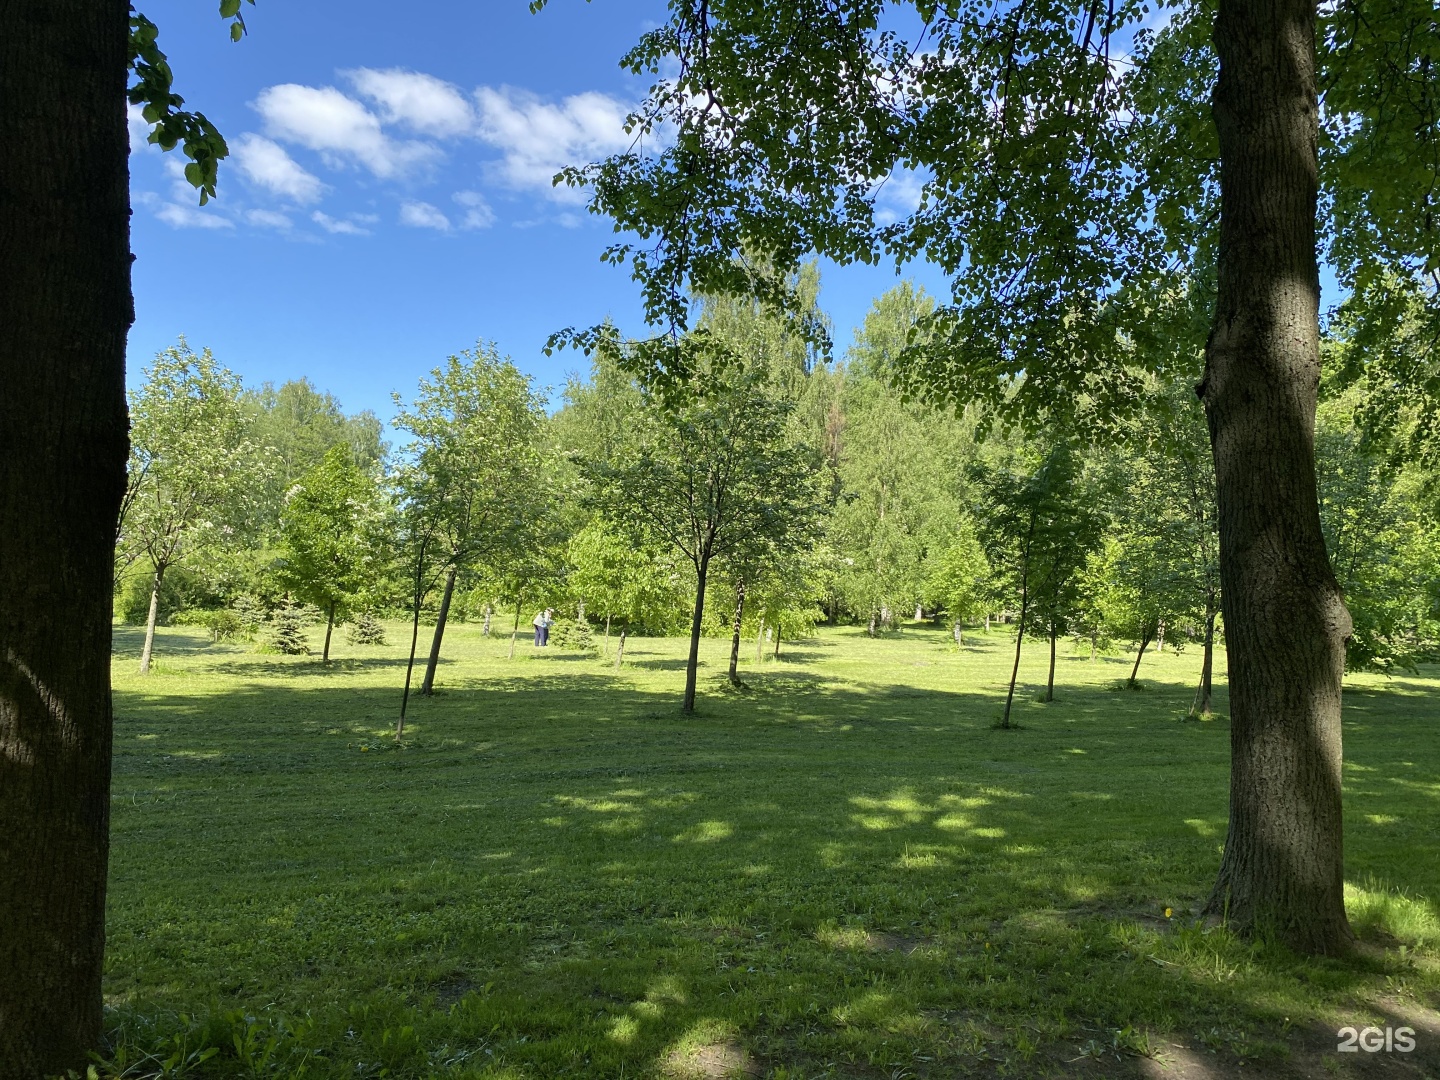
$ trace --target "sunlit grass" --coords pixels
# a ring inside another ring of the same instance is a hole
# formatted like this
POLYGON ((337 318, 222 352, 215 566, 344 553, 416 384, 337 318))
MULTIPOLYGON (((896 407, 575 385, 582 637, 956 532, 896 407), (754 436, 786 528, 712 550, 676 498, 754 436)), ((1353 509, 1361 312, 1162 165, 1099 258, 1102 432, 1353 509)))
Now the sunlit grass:
MULTIPOLYGON (((1351 680, 1346 733, 1348 904, 1370 951, 1355 962, 1306 961, 1199 924, 1194 917, 1214 874, 1225 829, 1228 741, 1223 690, 1212 722, 1185 721, 1198 654, 1146 656, 1143 695, 1114 691, 1128 659, 1062 654, 1054 704, 1017 694, 1018 731, 992 731, 1008 673, 1008 634, 976 634, 959 653, 944 631, 916 627, 875 642, 854 629, 828 630, 760 664, 743 648, 745 690, 724 687, 725 641, 706 641, 699 715, 679 714, 683 642, 632 640, 618 674, 608 660, 508 644, 459 625, 449 635, 436 698, 414 699, 405 744, 392 740, 405 650, 337 644, 334 662, 255 654, 176 629, 161 632, 159 669, 136 676, 134 634, 121 630, 115 666, 117 722, 107 992, 115 1072, 240 1076, 371 1077, 648 1077, 750 1072, 784 1077, 1108 1074, 1094 1064, 1182 1046, 1223 1066, 1311 1054, 1347 1016, 1432 1014, 1440 994, 1439 682, 1434 677, 1351 680)), ((1021 668, 1031 690, 1044 685, 1046 650, 1038 644, 1021 668)))

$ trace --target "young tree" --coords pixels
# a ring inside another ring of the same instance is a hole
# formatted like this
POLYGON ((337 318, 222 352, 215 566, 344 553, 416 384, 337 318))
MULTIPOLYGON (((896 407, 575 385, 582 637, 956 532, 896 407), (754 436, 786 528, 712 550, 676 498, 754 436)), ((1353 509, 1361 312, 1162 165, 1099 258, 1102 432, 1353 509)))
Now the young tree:
POLYGON ((374 576, 373 551, 370 544, 380 496, 374 478, 358 465, 348 444, 334 446, 289 492, 280 524, 285 558, 279 574, 283 582, 301 598, 320 607, 327 617, 322 662, 328 662, 331 638, 337 612, 342 612, 374 576))
POLYGON ((1094 497, 1082 482, 1083 462, 1065 438, 1057 438, 1044 457, 1023 470, 1004 466, 993 470, 987 480, 987 543, 990 563, 1003 574, 1008 593, 1019 605, 1014 661, 1000 727, 1009 728, 1023 640, 1030 618, 1039 618, 1046 627, 1050 642, 1050 669, 1046 700, 1052 700, 1056 641, 1078 606, 1081 569, 1099 541, 1105 518, 1096 511, 1094 497))
MULTIPOLYGON (((780 551, 807 543, 819 514, 812 467, 786 437, 786 423, 791 407, 787 400, 765 391, 762 374, 750 371, 725 384, 706 374, 698 375, 682 401, 667 408, 653 398, 643 414, 636 443, 611 464, 590 467, 598 498, 606 513, 644 537, 661 540, 683 556, 696 573, 683 711, 693 713, 706 591, 712 564, 763 538, 780 551)), ((704 350, 714 345, 712 340, 696 343, 704 350)))
POLYGON ((142 674, 150 669, 161 587, 166 571, 206 544, 234 543, 234 536, 245 528, 252 513, 254 492, 268 472, 267 457, 244 437, 246 424, 239 398, 240 380, 217 363, 206 348, 198 357, 184 341, 160 353, 146 373, 147 381, 131 400, 131 473, 138 477, 136 492, 120 528, 121 544, 143 551, 153 571, 151 597, 140 667, 142 674))
POLYGON ((967 519, 963 519, 953 541, 931 561, 926 587, 926 597, 950 615, 957 648, 964 648, 963 629, 965 624, 982 617, 992 598, 991 569, 983 547, 977 538, 973 524, 967 519))
MULTIPOLYGON (((544 405, 528 379, 491 344, 481 343, 433 371, 430 379, 422 379, 415 402, 401 406, 394 424, 412 435, 409 466, 402 474, 402 497, 418 517, 417 533, 428 538, 415 554, 430 562, 417 571, 417 582, 444 580, 443 592, 421 694, 432 694, 443 636, 458 574, 480 562, 500 560, 518 553, 526 545, 528 525, 545 509, 539 441, 544 405)), ((416 610, 428 588, 416 587, 416 610)))

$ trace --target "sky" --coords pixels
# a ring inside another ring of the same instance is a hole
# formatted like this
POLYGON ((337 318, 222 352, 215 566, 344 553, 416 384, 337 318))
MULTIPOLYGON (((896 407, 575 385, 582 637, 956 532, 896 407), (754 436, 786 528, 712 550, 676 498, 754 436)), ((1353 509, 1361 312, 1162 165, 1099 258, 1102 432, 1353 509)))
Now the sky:
MULTIPOLYGON (((479 339, 492 340, 541 386, 561 388, 568 373, 589 367, 578 352, 543 355, 544 340, 556 330, 614 319, 626 334, 643 334, 638 290, 625 269, 602 265, 599 254, 614 237, 609 222, 586 213, 584 193, 551 186, 553 173, 629 147, 622 120, 649 85, 617 64, 624 52, 665 16, 665 0, 555 0, 532 16, 525 0, 412 0, 404 5, 357 0, 345 5, 279 0, 244 5, 247 37, 233 44, 213 2, 150 0, 137 6, 156 24, 186 106, 205 113, 226 136, 232 156, 220 165, 219 196, 204 208, 180 174, 185 158, 145 144, 146 125, 132 109, 131 191, 136 321, 129 338, 129 383, 137 387, 152 356, 184 335, 193 349, 207 348, 250 386, 305 377, 337 396, 347 413, 369 408, 388 420, 394 392, 410 397, 421 375, 479 339)), ((822 304, 834 319, 837 353, 850 341, 874 297, 900 280, 893 267, 836 267, 822 262, 822 304)), ((922 264, 904 272, 937 293, 945 292, 939 272, 922 264)))

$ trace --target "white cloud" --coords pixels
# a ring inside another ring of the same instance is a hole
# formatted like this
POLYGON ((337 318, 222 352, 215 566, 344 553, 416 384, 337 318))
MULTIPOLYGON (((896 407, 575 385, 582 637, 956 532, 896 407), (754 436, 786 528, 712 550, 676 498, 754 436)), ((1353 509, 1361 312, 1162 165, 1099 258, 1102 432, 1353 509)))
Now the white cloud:
POLYGON ((153 145, 148 143, 148 137, 154 126, 143 118, 143 106, 128 104, 127 109, 127 124, 129 140, 129 146, 132 153, 142 150, 153 145))
POLYGON ((281 145, 252 133, 244 133, 236 139, 232 149, 232 156, 243 174, 254 184, 276 194, 302 204, 315 202, 328 190, 325 184, 294 161, 281 145))
POLYGON ((327 232, 334 234, 353 235, 368 235, 369 231, 352 221, 336 219, 318 210, 311 214, 311 220, 317 224, 327 232))
POLYGON ((406 125, 422 134, 438 137, 453 137, 472 133, 475 121, 473 110, 458 88, 431 75, 396 68, 382 70, 362 68, 342 73, 361 95, 375 103, 385 123, 406 125))
POLYGON ((215 213, 203 210, 198 207, 175 202, 161 202, 158 198, 154 201, 160 204, 154 213, 157 218, 175 228, 229 229, 234 227, 234 222, 215 213))
POLYGON ((467 229, 486 228, 494 224, 496 218, 492 209, 482 194, 474 191, 460 191, 453 194, 453 200, 466 209, 460 228, 467 229))
POLYGON ((382 132, 380 119, 359 103, 332 87, 315 88, 294 84, 281 84, 264 89, 253 104, 264 119, 267 132, 275 138, 301 145, 324 154, 330 163, 339 166, 347 157, 356 160, 381 179, 394 178, 415 167, 434 161, 440 155, 438 149, 422 142, 393 140, 382 132))
POLYGON ((501 181, 514 188, 539 188, 560 202, 583 203, 584 195, 577 190, 552 186, 553 176, 565 166, 583 164, 628 148, 634 137, 623 130, 628 107, 603 93, 589 92, 568 97, 558 104, 545 102, 532 93, 511 87, 482 87, 475 92, 480 115, 478 136, 504 153, 495 170, 501 181))
POLYGON ((262 209, 251 209, 244 214, 245 220, 253 225, 281 230, 288 230, 292 225, 291 219, 286 215, 280 212, 262 209))
POLYGON ((413 201, 407 201, 402 204, 399 217, 400 224, 412 227, 434 229, 440 231, 447 231, 451 228, 449 220, 440 210, 428 203, 413 201))

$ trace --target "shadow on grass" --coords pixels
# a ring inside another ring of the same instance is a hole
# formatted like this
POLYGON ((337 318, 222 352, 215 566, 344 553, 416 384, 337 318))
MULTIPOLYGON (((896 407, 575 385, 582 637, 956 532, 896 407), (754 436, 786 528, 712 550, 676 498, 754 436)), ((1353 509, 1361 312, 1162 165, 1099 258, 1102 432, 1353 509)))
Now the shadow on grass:
MULTIPOLYGON (((400 750, 383 736, 399 702, 396 688, 246 682, 221 695, 119 692, 110 975, 113 1032, 151 1007, 197 1016, 209 999, 245 1017, 300 1017, 281 1044, 315 1052, 311 1076, 354 1075, 381 1062, 396 1077, 435 1072, 438 1052, 538 1076, 663 1074, 694 1060, 847 1075, 1137 1075, 1141 1034, 1183 1041, 1215 1075, 1292 1075, 1285 1054, 1315 1032, 1316 1000, 1341 1001, 1408 970, 1399 962, 1313 963, 1194 926, 1187 913, 1208 891, 1224 832, 1227 740, 1219 725, 1165 723, 1190 691, 1176 682, 1123 698, 1097 686, 1067 687, 1055 706, 1019 705, 1025 737, 988 730, 1000 704, 993 690, 924 690, 764 669, 745 672, 756 693, 704 695, 698 717, 680 718, 677 697, 598 672, 564 670, 452 681, 438 697, 412 703, 412 735, 400 750)), ((1423 819, 1437 791, 1433 752, 1384 743, 1388 730, 1356 745, 1354 792, 1372 818, 1423 819)), ((1434 837, 1397 837, 1383 860, 1394 884, 1421 895, 1434 837)), ((1366 1015, 1403 1015, 1378 997, 1366 1015)), ((1375 845, 1388 835, 1382 822, 1362 836, 1375 845)))

